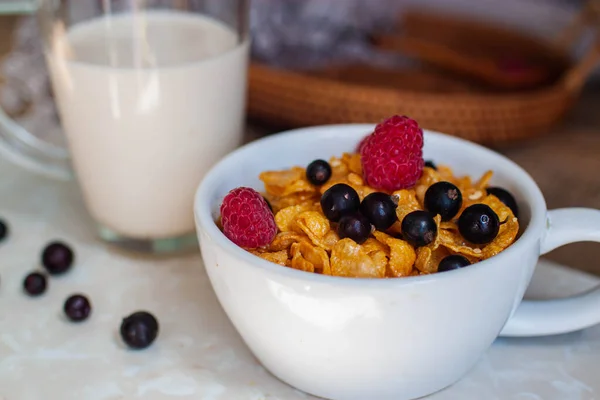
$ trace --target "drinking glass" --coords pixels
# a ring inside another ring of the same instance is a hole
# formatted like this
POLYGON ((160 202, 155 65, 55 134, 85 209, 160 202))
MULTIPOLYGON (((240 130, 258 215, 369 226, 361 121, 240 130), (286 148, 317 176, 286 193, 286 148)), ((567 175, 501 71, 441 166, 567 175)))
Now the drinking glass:
POLYGON ((87 208, 97 225, 99 235, 103 240, 133 249, 152 252, 172 252, 196 245, 194 233, 193 200, 194 191, 205 173, 217 160, 241 144, 246 96, 246 81, 249 46, 248 21, 248 0, 42 0, 1 3, 4 12, 36 12, 53 94, 67 145, 63 148, 35 137, 0 110, 0 150, 24 166, 58 178, 76 177, 87 208))

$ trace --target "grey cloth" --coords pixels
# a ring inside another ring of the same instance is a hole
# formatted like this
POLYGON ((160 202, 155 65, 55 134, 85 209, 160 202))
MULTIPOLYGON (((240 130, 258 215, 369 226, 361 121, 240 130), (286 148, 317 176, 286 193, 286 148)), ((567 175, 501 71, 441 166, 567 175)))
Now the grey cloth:
POLYGON ((294 68, 311 67, 332 61, 344 61, 348 60, 367 61, 374 63, 390 61, 389 57, 372 52, 368 42, 368 34, 375 30, 384 31, 390 28, 402 1, 386 0, 306 0, 302 1, 260 0, 252 0, 251 27, 253 38, 253 53, 256 59, 271 64, 294 68))

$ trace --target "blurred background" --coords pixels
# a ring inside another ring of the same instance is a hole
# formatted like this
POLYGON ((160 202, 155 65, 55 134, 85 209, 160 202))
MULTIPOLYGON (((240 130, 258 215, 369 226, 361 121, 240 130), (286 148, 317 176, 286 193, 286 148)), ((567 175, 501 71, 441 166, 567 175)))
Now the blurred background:
MULTIPOLYGON (((596 31, 600 24, 598 1, 582 0, 253 0, 251 4, 252 62, 250 67, 247 139, 251 140, 287 128, 339 122, 374 122, 392 114, 406 114, 419 121, 423 127, 467 138, 497 149, 524 167, 540 185, 551 208, 577 206, 600 208, 600 74, 597 67, 600 46, 596 31)), ((63 140, 34 20, 27 16, 0 16, 0 104, 9 115, 45 141, 62 144, 63 140)), ((600 248, 596 245, 578 243, 553 252, 549 259, 600 275, 600 264, 588 261, 600 259, 600 248)), ((120 0, 112 1, 117 8, 120 0)))

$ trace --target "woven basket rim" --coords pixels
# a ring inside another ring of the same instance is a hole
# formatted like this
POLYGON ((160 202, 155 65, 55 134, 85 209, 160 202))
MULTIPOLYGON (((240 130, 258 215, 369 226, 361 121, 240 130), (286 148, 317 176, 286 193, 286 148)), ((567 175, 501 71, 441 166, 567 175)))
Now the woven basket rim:
MULTIPOLYGON (((522 101, 536 97, 560 94, 571 94, 561 77, 552 84, 538 88, 525 90, 516 92, 494 93, 466 92, 459 92, 439 93, 428 91, 419 91, 407 89, 389 89, 382 87, 377 87, 364 84, 348 82, 343 82, 318 76, 314 76, 298 71, 274 67, 253 61, 251 65, 251 69, 259 69, 270 74, 275 74, 283 78, 293 77, 296 81, 302 80, 321 89, 328 88, 339 92, 344 91, 367 94, 373 96, 379 95, 390 96, 398 96, 419 98, 421 100, 445 98, 463 102, 478 101, 501 101, 513 102, 516 100, 522 101)), ((287 81, 282 86, 291 85, 291 82, 287 81)))

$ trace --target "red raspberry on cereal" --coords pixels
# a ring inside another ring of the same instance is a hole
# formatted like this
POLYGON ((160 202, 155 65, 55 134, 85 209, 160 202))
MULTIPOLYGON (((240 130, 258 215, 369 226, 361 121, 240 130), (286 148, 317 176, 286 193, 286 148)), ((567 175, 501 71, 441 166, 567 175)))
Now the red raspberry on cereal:
POLYGON ((240 187, 230 191, 225 197, 220 209, 223 231, 226 237, 239 246, 246 248, 255 248, 265 246, 271 243, 277 233, 277 229, 273 214, 263 196, 252 188, 240 187))
POLYGON ((377 125, 374 132, 362 146, 361 151, 361 159, 364 177, 368 185, 378 189, 390 192, 414 186, 422 173, 424 162, 422 154, 423 140, 423 133, 416 121, 404 116, 393 116, 377 125))

